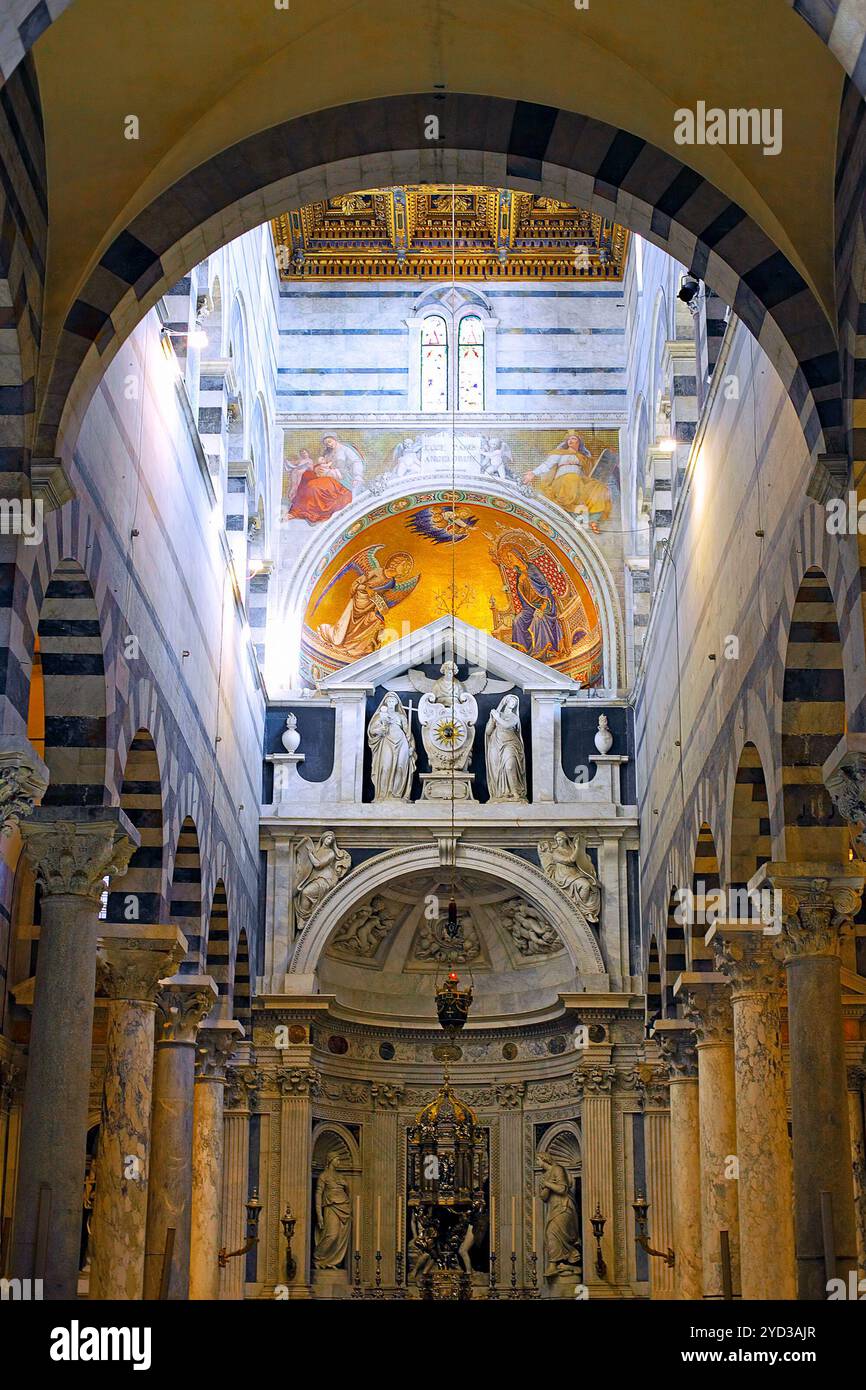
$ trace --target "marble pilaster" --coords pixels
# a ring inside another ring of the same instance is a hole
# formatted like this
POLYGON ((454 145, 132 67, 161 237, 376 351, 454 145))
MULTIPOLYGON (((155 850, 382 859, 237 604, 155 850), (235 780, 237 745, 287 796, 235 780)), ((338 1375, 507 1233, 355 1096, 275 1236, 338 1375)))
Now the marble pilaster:
POLYGON ((90 1298, 139 1300, 142 1296, 150 1141, 155 1001, 160 979, 172 974, 184 957, 187 941, 176 926, 119 925, 102 926, 97 970, 108 999, 108 1010, 102 1109, 95 1165, 95 1184, 90 1246, 92 1254, 89 1294, 90 1298))
POLYGON ((793 1142, 793 1175, 798 1292, 801 1299, 824 1301, 827 1288, 821 1195, 829 1192, 832 1210, 836 1276, 847 1281, 848 1273, 856 1268, 856 1232, 843 1029, 840 950, 843 936, 853 935, 853 918, 859 909, 866 865, 856 861, 843 865, 770 863, 763 870, 782 899, 782 930, 780 945, 787 972, 789 1047, 793 1142))
MULTIPOLYGON (((665 1066, 647 1066, 642 1069, 640 1089, 642 1093, 646 1161, 649 1240, 653 1248, 664 1252, 674 1247, 671 1165, 669 1072, 665 1066)), ((670 1300, 675 1297, 675 1270, 658 1257, 649 1257, 651 1299, 670 1300)))
POLYGON ((45 1297, 59 1299, 76 1297, 88 1113, 99 900, 105 876, 116 878, 123 874, 140 836, 119 808, 40 808, 19 823, 25 850, 42 890, 40 939, 22 1124, 19 1178, 12 1257, 13 1277, 43 1277, 45 1297))
POLYGON ((209 1026, 200 1026, 197 1036, 193 1110, 192 1183, 189 1295, 190 1300, 216 1300, 219 1295, 222 1180, 224 1125, 223 1117, 226 1070, 231 1053, 243 1036, 243 1027, 235 1021, 220 1021, 209 1026))
POLYGON ((616 1282, 614 1237, 616 1217, 614 1201, 612 1110, 613 1067, 601 1066, 596 1068, 579 1070, 575 1079, 582 1096, 583 1171, 582 1176, 582 1220, 583 1281, 596 1297, 616 1282), (596 1269, 597 1244, 592 1231, 591 1219, 599 1207, 606 1220, 601 1247, 606 1273, 601 1278, 596 1269))
POLYGON ((152 1146, 148 1195, 144 1282, 144 1298, 159 1298, 167 1231, 172 1228, 175 1233, 167 1296, 171 1301, 188 1299, 192 1192, 192 1154, 193 1098, 196 1037, 197 1027, 217 1002, 217 988, 210 976, 183 975, 164 980, 157 996, 157 1016, 158 1032, 154 1056, 152 1146))
POLYGON ((781 1002, 785 979, 778 961, 777 937, 744 924, 716 923, 707 934, 707 942, 713 946, 717 968, 730 983, 733 1015, 741 1285, 743 1299, 785 1300, 797 1297, 792 1214, 793 1204, 791 1149, 788 1134, 786 1086, 781 1044, 781 1002))
POLYGON ((866 1087, 866 1066, 862 1062, 847 1068, 847 1094, 851 1143, 858 1267, 862 1275, 866 1275, 866 1117, 864 1113, 864 1091, 866 1087))
MULTIPOLYGON (((280 1213, 289 1205, 297 1220, 293 1245, 297 1266, 295 1277, 289 1286, 290 1298, 308 1298, 310 1294, 311 1248, 310 1216, 311 1206, 312 1140, 312 1099, 320 1090, 320 1076, 311 1063, 312 1049, 307 1047, 293 1049, 294 1065, 278 1070, 277 1082, 281 1098, 280 1115, 280 1213)), ((352 1234, 350 1250, 354 1250, 355 1233, 352 1234)), ((371 1276, 368 1269, 364 1277, 371 1276)))
POLYGON ((739 1250, 739 1223, 736 1169, 736 1112, 732 1005, 726 981, 720 974, 708 973, 681 976, 686 999, 686 1017, 695 1027, 698 1068, 699 1098, 703 1297, 718 1299, 724 1297, 720 1231, 727 1230, 730 1252, 732 1289, 735 1297, 740 1291, 739 1250))
MULTIPOLYGON (((240 1249, 245 1241, 247 1219, 246 1204, 249 1194, 249 1162, 250 1116, 257 1105, 263 1077, 252 1065, 227 1068, 223 1113, 224 1119, 221 1245, 228 1251, 240 1249)), ((243 1258, 238 1257, 229 1261, 220 1272, 219 1298, 227 1300, 240 1300, 244 1299, 245 1273, 243 1258)))
POLYGON ((673 1247, 675 1254, 674 1282, 675 1298, 683 1300, 700 1299, 702 1291, 700 1140, 698 1073, 694 1034, 690 1024, 682 1020, 658 1020, 653 1033, 661 1048, 663 1058, 669 1069, 671 1177, 673 1220, 673 1247))

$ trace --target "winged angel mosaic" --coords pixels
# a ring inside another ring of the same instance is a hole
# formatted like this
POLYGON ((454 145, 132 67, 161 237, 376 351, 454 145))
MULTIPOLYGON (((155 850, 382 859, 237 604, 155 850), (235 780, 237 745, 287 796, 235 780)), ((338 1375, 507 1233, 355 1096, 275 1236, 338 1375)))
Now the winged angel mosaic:
POLYGON ((382 543, 357 551, 340 569, 324 590, 317 604, 317 609, 335 584, 354 574, 346 604, 335 623, 322 623, 317 629, 317 635, 326 648, 344 661, 354 661, 376 650, 382 633, 386 629, 388 613, 410 595, 420 580, 420 574, 416 572, 414 558, 407 552, 395 551, 382 560, 379 554, 384 548, 382 543))

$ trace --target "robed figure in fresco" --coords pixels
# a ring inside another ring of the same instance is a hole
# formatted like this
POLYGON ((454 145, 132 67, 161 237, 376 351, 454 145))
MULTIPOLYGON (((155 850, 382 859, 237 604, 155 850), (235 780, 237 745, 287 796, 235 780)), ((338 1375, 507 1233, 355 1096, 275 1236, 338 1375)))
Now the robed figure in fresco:
POLYGON ((535 467, 524 474, 524 483, 535 486, 539 492, 571 514, 581 515, 588 519, 591 529, 597 532, 601 524, 607 521, 611 513, 613 498, 610 481, 613 458, 607 459, 608 449, 595 460, 579 434, 571 432, 535 467))
POLYGON ((294 492, 292 502, 287 514, 288 519, 299 519, 315 524, 326 520, 337 511, 348 505, 352 500, 352 492, 342 484, 340 471, 322 455, 313 465, 311 461, 303 470, 294 492))
POLYGON ((526 550, 514 543, 502 547, 498 555, 510 595, 513 613, 511 635, 512 644, 537 660, 552 660, 563 654, 565 642, 564 634, 558 611, 558 599, 552 583, 538 562, 528 557, 526 550))
POLYGON ((376 650, 385 627, 388 611, 408 596, 419 582, 420 574, 411 575, 414 565, 413 556, 404 552, 394 552, 381 564, 378 558, 381 544, 359 552, 341 568, 328 585, 317 603, 317 608, 334 585, 351 574, 357 576, 352 582, 347 602, 336 622, 320 624, 317 635, 344 660, 351 662, 376 650))
POLYGON ((317 1269, 337 1269, 343 1265, 348 1250, 351 1222, 351 1197, 348 1185, 339 1168, 337 1150, 332 1150, 317 1182, 315 1195, 316 1225, 314 1264, 317 1269))

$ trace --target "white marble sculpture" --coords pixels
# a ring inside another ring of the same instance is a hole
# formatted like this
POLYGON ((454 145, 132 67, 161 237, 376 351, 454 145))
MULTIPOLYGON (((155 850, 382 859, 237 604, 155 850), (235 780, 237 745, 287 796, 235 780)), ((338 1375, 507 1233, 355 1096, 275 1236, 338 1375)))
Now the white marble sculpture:
POLYGON ((416 750, 408 715, 396 694, 388 693, 372 717, 368 729, 368 740, 372 756, 372 778, 375 790, 374 801, 379 802, 403 802, 409 800, 417 759, 416 750))
POLYGON ((316 1185, 315 1198, 316 1225, 314 1255, 314 1264, 317 1269, 337 1269, 343 1265, 348 1251, 351 1222, 351 1197, 348 1185, 339 1168, 339 1153, 335 1148, 329 1155, 316 1185))
POLYGON ((284 748, 287 753, 293 755, 297 752, 300 741, 300 734, 297 729, 297 718, 293 712, 286 715, 285 728, 282 734, 281 739, 284 748))
POLYGON ((308 836, 301 842, 298 852, 298 868, 295 895, 295 905, 298 918, 303 921, 310 917, 318 905, 346 874, 351 866, 351 857, 347 852, 339 848, 333 831, 326 831, 316 845, 308 836))
POLYGON ((526 764, 520 722, 519 700, 515 694, 505 695, 496 709, 491 710, 485 732, 485 754, 489 800, 495 803, 526 802, 527 797, 526 764))
POLYGON ((543 1152, 538 1155, 543 1168, 539 1192, 546 1209, 544 1244, 545 1258, 545 1277, 551 1278, 564 1273, 580 1274, 581 1253, 579 1219, 568 1176, 564 1167, 543 1152))
POLYGON ((421 670, 410 670, 407 675, 415 689, 422 693, 418 708, 423 743, 434 772, 462 771, 467 768, 471 755, 478 712, 474 693, 483 688, 487 681, 486 672, 474 672, 464 681, 459 680, 457 663, 449 660, 441 664, 439 677, 430 680, 421 670))
POLYGON ((601 899, 600 882, 592 861, 586 850, 583 836, 578 834, 571 838, 560 829, 551 840, 541 841, 538 846, 539 860, 547 877, 569 895, 588 921, 597 922, 599 918, 601 899))
POLYGON ((608 720, 606 714, 600 714, 598 720, 598 728, 594 738, 595 745, 599 754, 604 755, 608 755, 613 743, 613 736, 609 728, 608 720))
POLYGON ((368 959, 375 955, 377 948, 394 927, 394 920, 387 911, 387 904, 383 897, 375 895, 368 904, 358 907, 340 926, 333 940, 334 949, 343 953, 368 959))
POLYGON ((536 909, 522 899, 516 898, 504 904, 501 910, 502 920, 521 955, 526 957, 550 954, 562 948, 562 943, 555 929, 542 918, 536 909))

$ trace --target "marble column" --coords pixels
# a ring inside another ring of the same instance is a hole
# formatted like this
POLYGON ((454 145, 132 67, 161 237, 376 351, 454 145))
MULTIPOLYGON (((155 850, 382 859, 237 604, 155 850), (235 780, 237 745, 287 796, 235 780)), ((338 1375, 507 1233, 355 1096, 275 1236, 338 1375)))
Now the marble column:
POLYGON ((582 1093, 581 1122, 583 1146, 582 1191, 582 1222, 583 1280, 593 1297, 608 1291, 616 1282, 614 1233, 617 1217, 614 1198, 612 1111, 612 1087, 615 1073, 612 1067, 600 1066, 577 1071, 575 1079, 578 1090, 582 1093), (597 1244, 592 1231, 591 1219, 598 1207, 606 1220, 601 1248, 606 1271, 601 1277, 596 1270, 597 1244))
MULTIPOLYGON (((310 1295, 311 1273, 311 1234, 310 1229, 312 1154, 312 1099, 320 1090, 320 1076, 311 1063, 312 1049, 308 1047, 293 1048, 293 1055, 298 1054, 296 1064, 278 1070, 277 1083, 281 1097, 280 1118, 280 1215, 289 1204, 297 1220, 293 1245, 297 1267, 295 1277, 289 1286, 289 1297, 307 1299, 310 1295)), ((362 1272, 363 1280, 372 1280, 372 1271, 367 1267, 362 1272)), ((350 1258, 355 1246, 356 1234, 353 1229, 350 1244, 350 1258)))
POLYGON ((829 1193, 832 1209, 836 1276, 847 1282, 848 1273, 856 1268, 856 1232, 841 994, 840 953, 842 936, 853 934, 853 919, 859 908, 866 866, 856 861, 845 865, 770 863, 763 871, 781 897, 783 931, 779 940, 787 971, 789 1048, 793 1141, 793 1173, 798 1294, 801 1299, 825 1301, 827 1293, 821 1193, 829 1193))
MULTIPOLYGON (((223 1178, 222 1197, 222 1230, 221 1245, 228 1251, 240 1249, 245 1241, 247 1217, 246 1204, 249 1194, 249 1164, 250 1114, 256 1108, 264 1076, 251 1065, 227 1068, 224 1102, 223 1178)), ((240 1256, 231 1260, 220 1273, 220 1299, 243 1300, 245 1284, 245 1262, 240 1256)))
POLYGON ((186 953, 186 937, 174 926, 113 924, 102 928, 97 970, 108 1000, 105 1064, 101 1118, 95 1165, 95 1184, 90 1246, 92 1252, 89 1294, 92 1299, 137 1300, 142 1298, 150 1141, 155 1001, 160 979, 172 975, 186 953))
MULTIPOLYGON (((0 1056, 0 1230, 5 1229, 5 1222, 14 1212, 20 1130, 21 1102, 24 1074, 24 1069, 12 1046, 4 1040, 0 1040, 0 1048, 9 1050, 6 1056, 0 1056)), ((0 1275, 5 1270, 9 1252, 5 1244, 0 1251, 0 1275)))
POLYGON ((219 1295, 220 1274, 219 1261, 221 1222, 224 1093, 227 1067, 231 1053, 243 1036, 243 1027, 237 1021, 219 1021, 212 1025, 199 1028, 197 1037, 193 1113, 192 1170, 192 1194, 189 1293, 190 1300, 216 1300, 219 1295))
POLYGON ((89 1097, 99 901, 105 875, 116 878, 123 874, 140 836, 119 808, 40 808, 20 824, 25 850, 42 890, 39 950, 22 1124, 19 1175, 12 1260, 13 1277, 43 1277, 45 1298, 74 1299, 77 1289, 89 1097))
POLYGON ((675 1253, 674 1284, 676 1298, 683 1300, 701 1299, 702 1293, 702 1260, 699 1103, 697 1059, 693 1029, 683 1020, 672 1019, 657 1021, 653 1034, 659 1044, 670 1074, 670 1135, 673 1224, 673 1248, 675 1253))
MULTIPOLYGON (((381 1225, 382 1279, 385 1286, 394 1286, 396 1281, 395 1266, 397 1217, 395 1195, 402 1191, 399 1169, 400 1153, 398 1108, 402 1100, 403 1088, 399 1082, 395 1085, 374 1083, 371 1088, 373 1111, 371 1119, 371 1144, 364 1149, 365 1161, 368 1154, 371 1162, 371 1181, 369 1185, 375 1195, 370 1223, 375 1257, 375 1229, 381 1225), (377 1221, 376 1199, 378 1199, 382 1222, 377 1221)), ((349 1262, 349 1279, 352 1275, 350 1258, 349 1262)))
MULTIPOLYGON (((654 1249, 664 1252, 674 1246, 671 1162, 669 1073, 666 1066, 647 1066, 642 1069, 640 1086, 642 1094, 646 1161, 649 1243, 654 1249)), ((675 1296, 675 1270, 660 1258, 648 1256, 651 1298, 655 1300, 672 1300, 675 1296)))
POLYGON ((157 1039, 154 1053, 152 1139, 145 1250, 144 1298, 159 1298, 167 1231, 172 1228, 175 1233, 167 1295, 170 1300, 188 1299, 192 1189, 192 1141, 195 1052, 197 1027, 217 1002, 217 988, 210 976, 182 975, 164 981, 157 996, 157 1039))
POLYGON ((778 959, 778 937, 744 924, 717 923, 708 931, 707 942, 713 946, 717 968, 730 983, 733 1017, 741 1283, 742 1299, 785 1300, 797 1297, 793 1229, 793 1192, 785 1078, 781 1044, 781 1003, 785 980, 778 959))
POLYGON ((848 1067, 847 1072, 849 1119, 851 1141, 858 1265, 861 1276, 866 1276, 866 1117, 864 1113, 864 1089, 866 1085, 866 1066, 861 1063, 848 1067))
POLYGON ((738 1198, 736 1168, 736 1111, 732 1003, 724 976, 708 972, 681 977, 689 982, 686 993, 686 1017, 694 1026, 697 1044, 700 1140, 701 1210, 703 1293, 704 1298, 722 1299, 723 1289, 720 1231, 727 1231, 730 1251, 732 1290, 736 1297, 740 1292, 738 1198))

